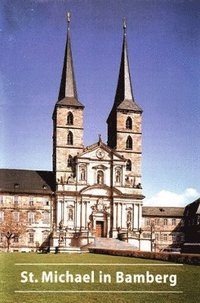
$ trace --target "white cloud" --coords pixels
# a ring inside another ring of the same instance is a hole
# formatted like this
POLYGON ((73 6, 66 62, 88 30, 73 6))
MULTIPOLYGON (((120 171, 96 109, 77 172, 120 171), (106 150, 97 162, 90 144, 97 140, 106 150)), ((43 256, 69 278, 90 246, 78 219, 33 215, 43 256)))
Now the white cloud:
POLYGON ((188 188, 182 193, 178 194, 170 191, 164 190, 162 190, 154 195, 148 199, 145 199, 144 202, 144 206, 163 206, 168 207, 166 206, 173 207, 183 207, 192 202, 196 199, 200 197, 200 194, 196 189, 192 188, 188 188))

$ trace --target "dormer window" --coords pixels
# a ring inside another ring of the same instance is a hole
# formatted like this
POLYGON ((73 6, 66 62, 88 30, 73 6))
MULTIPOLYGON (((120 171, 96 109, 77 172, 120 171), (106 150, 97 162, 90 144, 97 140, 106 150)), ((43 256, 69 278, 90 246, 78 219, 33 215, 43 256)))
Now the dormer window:
POLYGON ((73 122, 74 118, 72 113, 70 111, 67 116, 67 125, 73 125, 73 122))
POLYGON ((132 129, 132 121, 131 117, 128 117, 126 120, 126 129, 132 129))

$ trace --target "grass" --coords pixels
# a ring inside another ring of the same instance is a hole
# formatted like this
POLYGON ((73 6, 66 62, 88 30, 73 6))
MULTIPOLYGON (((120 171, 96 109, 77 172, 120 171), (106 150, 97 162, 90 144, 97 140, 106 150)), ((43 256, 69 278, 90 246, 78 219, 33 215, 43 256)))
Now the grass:
POLYGON ((161 265, 165 262, 132 258, 103 255, 89 254, 68 254, 46 255, 30 253, 9 253, 11 254, 0 253, 0 278, 1 286, 0 303, 42 303, 46 302, 55 303, 79 302, 84 303, 91 303, 112 302, 117 303, 142 302, 171 302, 192 303, 199 302, 200 290, 199 279, 200 281, 200 267, 189 265, 177 266, 171 263, 166 266, 161 265), (121 271, 125 274, 142 274, 148 271, 153 275, 160 274, 177 275, 177 282, 176 286, 170 286, 169 282, 160 284, 154 283, 116 283, 116 271, 121 271), (60 274, 69 271, 73 274, 81 274, 82 277, 85 274, 90 274, 93 270, 95 276, 94 283, 41 283, 41 276, 42 271, 56 271, 60 274), (38 279, 38 283, 21 283, 21 271, 33 272, 34 278, 38 279), (99 283, 99 276, 100 272, 107 274, 111 281, 110 283, 99 283), (39 292, 35 293, 15 293, 15 291, 27 291, 34 290, 39 292), (17 263, 36 263, 40 265, 14 265, 17 263), (73 293, 66 292, 62 293, 59 291, 78 291, 73 293), (169 291, 176 291, 181 293, 167 293, 169 291), (79 291, 97 291, 92 293, 79 291), (73 263, 73 265, 67 265, 66 263, 73 263), (139 293, 128 293, 131 292, 137 291, 139 293), (81 266, 80 264, 88 264, 88 265, 81 266), (91 265, 95 263, 102 265, 91 265), (127 264, 122 266, 116 264, 127 264), (58 291, 52 293, 47 291, 58 291), (151 264, 157 264, 155 267, 151 264), (109 292, 114 290, 115 293, 109 292), (49 265, 41 265, 47 263, 49 265), (161 292, 166 291, 166 294, 161 292))

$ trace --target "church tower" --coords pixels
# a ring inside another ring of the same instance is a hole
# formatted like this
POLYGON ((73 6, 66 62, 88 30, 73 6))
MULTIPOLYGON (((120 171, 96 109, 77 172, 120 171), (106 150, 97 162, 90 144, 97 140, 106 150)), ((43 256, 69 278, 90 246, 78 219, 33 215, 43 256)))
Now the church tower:
POLYGON ((83 114, 84 106, 79 102, 78 97, 74 72, 71 44, 70 29, 70 12, 67 15, 67 37, 61 81, 58 100, 55 106, 53 116, 53 170, 56 178, 57 190, 61 190, 63 185, 67 183, 69 179, 74 177, 75 169, 74 157, 83 150, 83 114))
POLYGON ((126 181, 131 184, 131 186, 141 188, 141 126, 142 110, 136 103, 134 99, 131 81, 130 69, 129 65, 128 54, 126 25, 126 21, 124 18, 123 27, 123 39, 121 59, 118 81, 114 103, 111 111, 107 120, 108 130, 108 146, 124 156, 126 160, 126 181))

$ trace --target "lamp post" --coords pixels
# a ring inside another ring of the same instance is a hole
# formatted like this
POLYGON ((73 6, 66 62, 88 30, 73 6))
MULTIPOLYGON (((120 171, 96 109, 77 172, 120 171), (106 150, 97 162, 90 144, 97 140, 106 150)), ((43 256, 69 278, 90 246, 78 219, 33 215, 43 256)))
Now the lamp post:
POLYGON ((143 230, 141 229, 143 228, 139 228, 139 250, 141 250, 141 235, 143 230))

